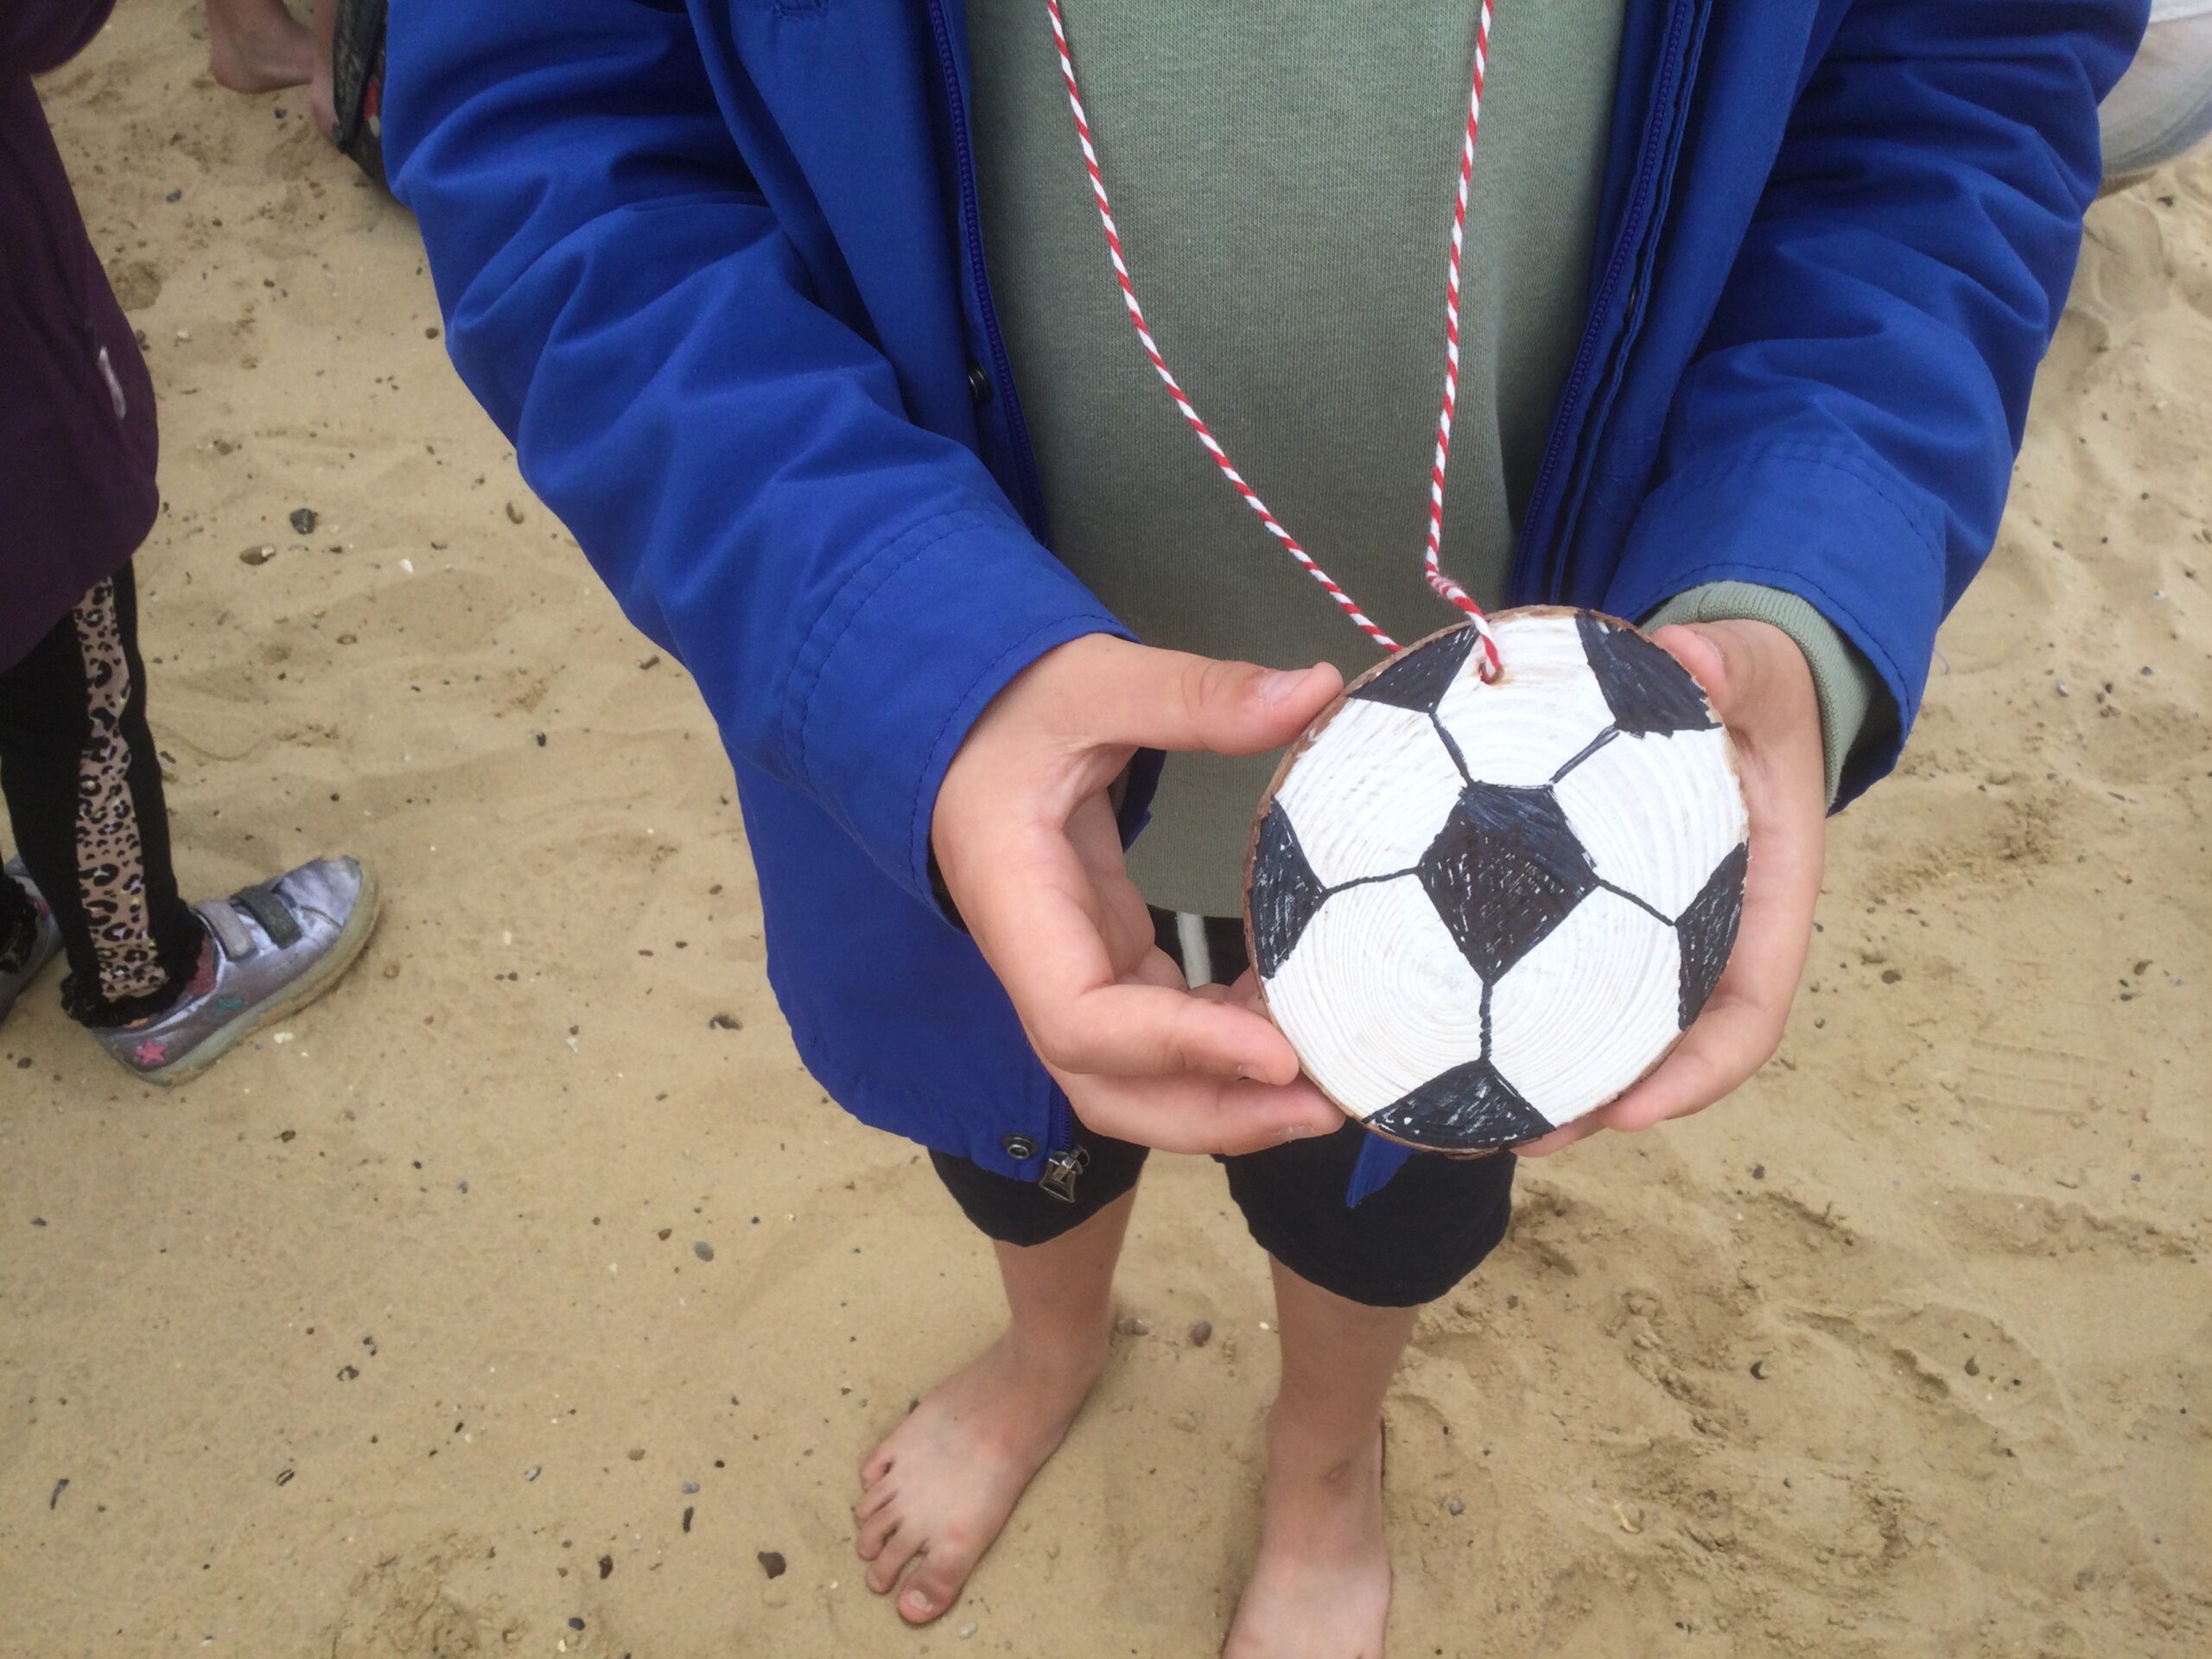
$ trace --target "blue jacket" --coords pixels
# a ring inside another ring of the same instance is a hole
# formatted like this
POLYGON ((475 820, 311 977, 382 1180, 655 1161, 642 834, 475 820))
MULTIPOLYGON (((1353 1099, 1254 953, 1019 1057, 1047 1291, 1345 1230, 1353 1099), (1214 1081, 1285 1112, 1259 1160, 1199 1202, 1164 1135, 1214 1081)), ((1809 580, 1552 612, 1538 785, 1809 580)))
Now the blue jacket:
MULTIPOLYGON (((868 1122, 1027 1179, 1077 1133, 986 964, 931 899, 929 834, 938 784, 977 712, 1028 661, 1076 635, 1121 627, 1052 556, 1026 430, 985 278, 968 130, 961 0, 393 0, 385 119, 396 192, 420 216, 455 364, 638 626, 695 674, 733 760, 766 912, 770 975, 804 1061, 836 1099, 868 1122)), ((1739 578, 1804 596, 1865 652, 1909 728, 1942 620, 1993 544, 2037 365, 2056 324, 2100 169, 2095 108, 2142 33, 2147 0, 1642 0, 1629 9, 1587 323, 1516 552, 1512 594, 1640 615, 1696 583, 1739 578)), ((1844 786, 1853 795, 1894 762, 1896 746, 1857 759, 1844 786)), ((1375 1141, 1358 1186, 1383 1179, 1402 1155, 1375 1141)))

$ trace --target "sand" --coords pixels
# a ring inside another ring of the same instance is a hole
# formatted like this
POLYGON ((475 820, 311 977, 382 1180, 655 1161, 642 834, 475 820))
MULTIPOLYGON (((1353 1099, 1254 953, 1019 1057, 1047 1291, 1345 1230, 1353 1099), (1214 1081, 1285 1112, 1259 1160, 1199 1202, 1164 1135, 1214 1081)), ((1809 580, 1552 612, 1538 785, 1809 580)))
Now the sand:
MULTIPOLYGON (((988 1266, 912 1149, 847 1121, 800 1071, 763 979, 759 913, 724 760, 684 675, 631 632, 447 367, 413 227, 308 132, 302 98, 219 94, 184 0, 138 0, 47 91, 99 240, 145 334, 163 406, 165 512, 141 561, 153 698, 188 890, 202 896, 339 849, 377 861, 390 907, 362 964, 330 998, 175 1095, 130 1084, 58 1014, 49 982, 0 1031, 0 1656, 464 1654, 1201 1656, 1215 1650, 1255 1541, 1259 1414, 1274 1370, 1263 1273, 1209 1163, 1162 1158, 1138 1211, 1123 1295, 1151 1334, 1122 1338, 1097 1396, 950 1619, 915 1636, 860 1586, 846 1516, 858 1459, 918 1390, 988 1338, 996 1300, 988 1266)), ((1960 607, 1902 773, 1837 824, 1821 938, 1784 1052, 1740 1096, 1695 1120, 1532 1166, 1511 1240, 1459 1294, 1427 1313, 1389 1408, 1395 1655, 2197 1656, 2212 1649, 2212 1281, 2205 1271, 2212 606, 2212 164, 2200 159, 2101 203, 1993 569, 1960 607)))

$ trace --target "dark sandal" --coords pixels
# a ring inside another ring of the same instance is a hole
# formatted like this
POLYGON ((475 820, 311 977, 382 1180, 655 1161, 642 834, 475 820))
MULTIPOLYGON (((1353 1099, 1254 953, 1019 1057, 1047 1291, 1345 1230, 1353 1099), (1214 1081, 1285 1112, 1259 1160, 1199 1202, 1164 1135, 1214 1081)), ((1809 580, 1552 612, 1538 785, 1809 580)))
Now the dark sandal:
POLYGON ((385 71, 385 40, 388 0, 337 0, 333 48, 333 95, 337 121, 334 141, 377 185, 388 188, 382 149, 381 105, 385 71))

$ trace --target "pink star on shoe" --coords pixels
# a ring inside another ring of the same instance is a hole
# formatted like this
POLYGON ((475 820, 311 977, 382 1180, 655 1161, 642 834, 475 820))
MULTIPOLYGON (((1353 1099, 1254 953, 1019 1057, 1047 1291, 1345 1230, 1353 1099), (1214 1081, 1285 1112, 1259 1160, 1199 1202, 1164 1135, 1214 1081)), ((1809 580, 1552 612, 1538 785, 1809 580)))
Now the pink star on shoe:
POLYGON ((134 1057, 142 1065, 158 1065, 166 1059, 166 1044, 159 1039, 149 1039, 138 1045, 133 1051, 134 1057))

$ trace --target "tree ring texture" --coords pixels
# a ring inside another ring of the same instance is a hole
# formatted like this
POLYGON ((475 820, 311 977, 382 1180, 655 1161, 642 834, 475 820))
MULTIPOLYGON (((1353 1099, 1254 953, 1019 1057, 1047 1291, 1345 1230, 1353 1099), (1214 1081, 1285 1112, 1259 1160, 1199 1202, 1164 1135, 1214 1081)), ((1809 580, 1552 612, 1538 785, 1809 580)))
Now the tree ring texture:
POLYGON ((1613 1100, 1656 1065, 1706 1003, 1728 959, 1740 918, 1747 860, 1746 816, 1731 741, 1695 680, 1669 654, 1628 623, 1590 611, 1533 607, 1493 617, 1503 672, 1484 683, 1474 628, 1459 625, 1408 647, 1353 683, 1290 749, 1256 812, 1246 873, 1245 928, 1264 1003, 1318 1088, 1374 1132, 1418 1147, 1471 1156, 1535 1139, 1613 1100))

